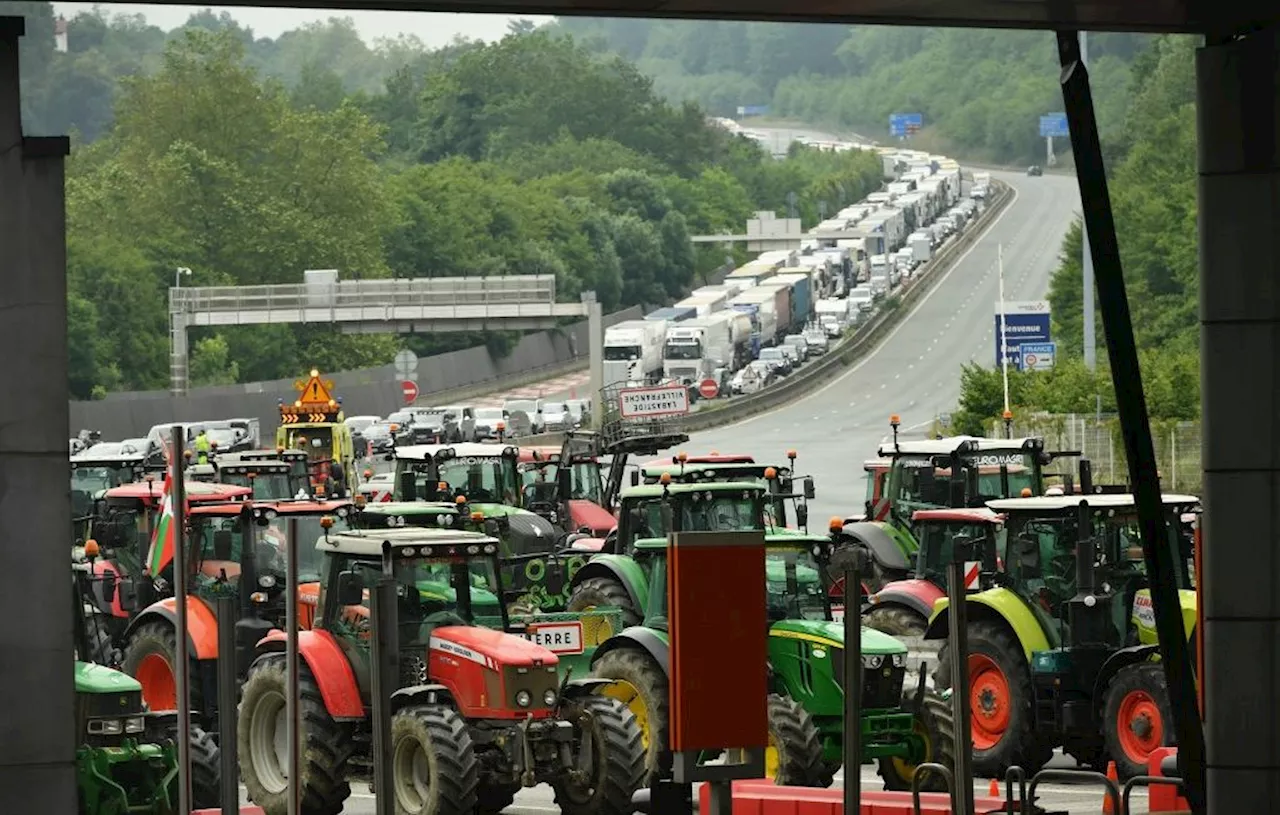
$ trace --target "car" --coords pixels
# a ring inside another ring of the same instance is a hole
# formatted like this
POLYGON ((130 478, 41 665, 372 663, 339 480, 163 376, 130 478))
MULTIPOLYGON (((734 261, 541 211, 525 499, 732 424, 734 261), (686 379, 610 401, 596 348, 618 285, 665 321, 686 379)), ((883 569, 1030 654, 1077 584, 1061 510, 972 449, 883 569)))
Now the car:
POLYGON ((792 371, 798 368, 804 363, 804 358, 799 347, 784 342, 776 347, 786 356, 790 364, 792 371))
MULTIPOLYGON (((530 399, 515 398, 504 401, 503 408, 513 420, 514 425, 520 425, 520 417, 515 414, 523 414, 524 420, 528 422, 529 433, 536 434, 544 432, 543 405, 540 399, 530 399)), ((519 428, 509 424, 508 429, 519 432, 519 428)))
POLYGON ((587 399, 570 399, 566 403, 577 427, 581 427, 590 423, 591 405, 591 400, 587 399))
POLYGON ((829 347, 829 340, 827 332, 823 328, 819 327, 811 330, 807 330, 803 336, 808 344, 809 353, 816 356, 825 354, 829 347))
POLYGON ((787 336, 784 340, 784 345, 794 349, 800 362, 807 360, 811 353, 806 337, 802 334, 794 334, 787 336))
POLYGON ((499 431, 505 432, 509 418, 509 414, 505 409, 498 407, 481 407, 474 410, 475 424, 474 429, 475 441, 479 441, 499 438, 499 431))
POLYGON ((1031 165, 1027 171, 1027 176, 1042 176, 1043 172, 1042 168, 1038 165, 1031 165))
POLYGON ((781 347, 769 347, 760 350, 758 361, 768 364, 775 375, 784 376, 790 373, 794 366, 792 360, 781 347))
POLYGON ((556 432, 570 430, 574 428, 573 418, 566 403, 562 402, 547 402, 542 405, 543 432, 556 432))
POLYGON ((393 428, 397 426, 387 421, 380 420, 365 427, 360 435, 368 443, 369 454, 374 455, 385 453, 392 449, 394 433, 393 428))

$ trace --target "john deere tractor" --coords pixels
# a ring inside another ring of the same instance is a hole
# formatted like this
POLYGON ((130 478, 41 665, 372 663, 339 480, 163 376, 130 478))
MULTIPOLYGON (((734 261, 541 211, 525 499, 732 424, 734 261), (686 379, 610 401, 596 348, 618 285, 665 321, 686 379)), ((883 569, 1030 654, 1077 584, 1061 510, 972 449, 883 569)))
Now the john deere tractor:
MULTIPOLYGON (((987 506, 1003 517, 1006 528, 1003 570, 993 575, 994 587, 967 595, 968 655, 975 771, 998 776, 1015 763, 1031 773, 1039 769, 1059 746, 1083 764, 1101 768, 1111 758, 1124 778, 1144 773, 1150 753, 1172 741, 1170 704, 1154 638, 1154 618, 1133 497, 1120 493, 993 500, 987 506)), ((1193 496, 1164 495, 1169 535, 1160 545, 1172 547, 1182 568, 1178 576, 1185 632, 1192 637, 1196 616, 1191 547, 1181 528, 1181 515, 1199 504, 1193 496)), ((938 602, 925 639, 946 639, 950 610, 945 599, 938 602)), ((937 685, 949 685, 951 642, 941 647, 937 685)))

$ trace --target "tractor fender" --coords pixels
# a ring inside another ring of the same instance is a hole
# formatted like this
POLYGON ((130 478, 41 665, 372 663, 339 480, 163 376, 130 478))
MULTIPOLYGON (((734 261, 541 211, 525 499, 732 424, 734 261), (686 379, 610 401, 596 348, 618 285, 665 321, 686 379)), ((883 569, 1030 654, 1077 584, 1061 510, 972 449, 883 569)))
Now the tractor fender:
POLYGON ((856 522, 843 527, 842 534, 865 544, 872 558, 885 569, 899 571, 911 569, 911 565, 902 549, 881 523, 871 522, 856 522))
MULTIPOLYGON (((992 620, 1001 622, 1009 628, 1022 646, 1024 654, 1029 663, 1034 651, 1048 650, 1051 646, 1038 620, 1022 599, 1008 589, 998 588, 966 595, 966 612, 968 620, 992 620)), ((936 602, 924 639, 946 639, 948 635, 950 612, 948 599, 944 597, 936 602)))
POLYGON ((932 616, 935 602, 945 596, 945 592, 929 581, 917 579, 892 582, 868 598, 871 605, 901 605, 921 615, 927 620, 932 616))
POLYGON ((443 703, 456 708, 456 701, 449 689, 443 685, 437 684, 426 684, 402 688, 395 691, 391 694, 392 714, 412 704, 428 704, 433 705, 443 703))
POLYGON ((630 557, 619 555, 604 554, 595 556, 576 571, 570 581, 570 592, 587 579, 598 577, 611 578, 621 583, 633 604, 633 608, 642 609, 647 608, 647 581, 639 565, 630 557))
POLYGON ((593 666, 605 653, 622 648, 640 648, 649 653, 657 662, 665 674, 669 675, 669 643, 652 629, 641 626, 634 626, 624 630, 599 646, 592 656, 591 662, 593 666))
MULTIPOLYGON (((327 710, 334 719, 363 720, 365 713, 356 677, 352 667, 331 633, 320 629, 298 632, 298 653, 306 663, 320 691, 327 710)), ((287 636, 283 630, 273 629, 257 643, 258 654, 283 653, 287 647, 287 636)))
POLYGON ((565 685, 562 698, 566 700, 570 700, 593 694, 602 688, 614 684, 611 680, 599 678, 589 677, 581 679, 571 680, 565 685))
POLYGON ((1104 694, 1114 675, 1124 668, 1137 663, 1148 661, 1158 653, 1158 646, 1152 645, 1137 645, 1120 649, 1110 655, 1100 668, 1094 683, 1094 690, 1092 698, 1100 708, 1104 694))
MULTIPOLYGON (((199 598, 187 596, 187 636, 189 651, 197 660, 216 660, 218 656, 217 618, 209 605, 199 598)), ((176 598, 170 597, 154 603, 131 621, 124 632, 124 638, 127 642, 139 627, 153 622, 164 621, 176 629, 178 624, 176 598)))

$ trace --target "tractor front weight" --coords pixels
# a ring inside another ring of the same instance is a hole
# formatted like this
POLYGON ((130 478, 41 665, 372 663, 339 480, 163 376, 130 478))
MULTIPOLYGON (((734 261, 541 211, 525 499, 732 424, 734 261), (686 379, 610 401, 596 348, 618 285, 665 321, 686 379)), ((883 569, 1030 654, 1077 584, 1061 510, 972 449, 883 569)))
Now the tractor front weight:
POLYGON ((174 789, 178 774, 175 750, 171 745, 142 744, 129 740, 118 747, 106 748, 82 746, 77 750, 76 763, 79 791, 84 811, 98 815, 168 815, 174 808, 169 792, 174 789))

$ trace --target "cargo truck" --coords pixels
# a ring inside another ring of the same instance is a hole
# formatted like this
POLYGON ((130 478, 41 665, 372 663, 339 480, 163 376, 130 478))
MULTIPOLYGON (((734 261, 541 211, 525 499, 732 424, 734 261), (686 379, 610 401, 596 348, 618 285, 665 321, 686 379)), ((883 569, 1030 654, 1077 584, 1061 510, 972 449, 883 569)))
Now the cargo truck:
POLYGON ((693 318, 697 316, 697 309, 690 306, 674 306, 658 309, 645 316, 643 320, 650 321, 665 321, 669 323, 676 323, 693 318))
POLYGON ((737 370, 751 360, 751 338, 754 329, 749 315, 733 310, 728 310, 705 317, 697 318, 673 327, 668 333, 664 353, 664 377, 692 386, 707 378, 714 378, 718 369, 737 370))
POLYGON ((653 320, 628 320, 606 328, 604 342, 604 386, 628 382, 651 382, 661 378, 663 348, 669 324, 665 321, 653 320))
POLYGON ((726 276, 725 281, 737 283, 747 287, 757 286, 761 281, 773 276, 777 272, 773 266, 749 264, 733 271, 726 276))
POLYGON ((758 338, 757 349, 772 346, 785 334, 790 321, 790 291, 785 287, 757 287, 746 291, 730 302, 729 308, 747 313, 753 317, 755 332, 758 338))
POLYGON ((927 262, 931 259, 932 251, 932 243, 931 236, 926 232, 915 232, 908 239, 908 247, 917 263, 923 263, 927 262))
POLYGON ((706 293, 692 295, 677 303, 674 307, 684 309, 691 309, 694 313, 694 317, 704 317, 721 310, 726 307, 729 297, 728 293, 706 293))
POLYGON ((814 299, 814 277, 810 270, 802 269, 787 269, 766 283, 776 285, 788 285, 791 290, 790 315, 790 325, 792 331, 798 331, 808 322, 812 315, 812 310, 814 299))

